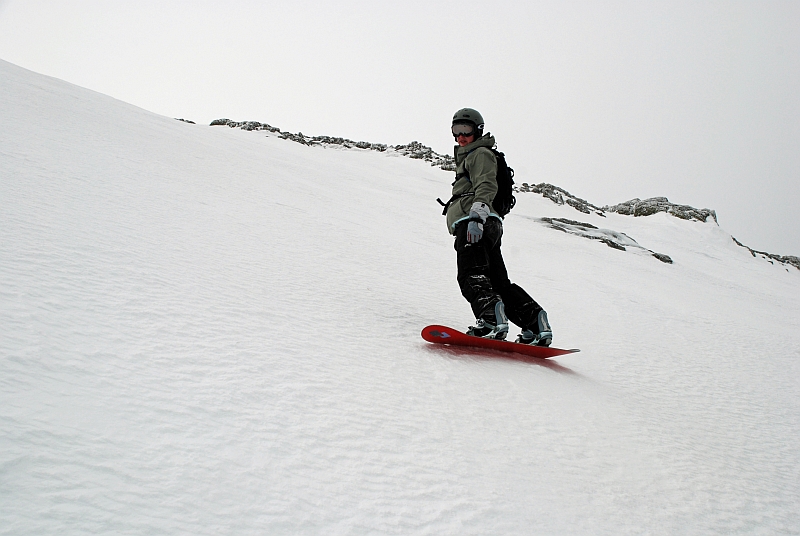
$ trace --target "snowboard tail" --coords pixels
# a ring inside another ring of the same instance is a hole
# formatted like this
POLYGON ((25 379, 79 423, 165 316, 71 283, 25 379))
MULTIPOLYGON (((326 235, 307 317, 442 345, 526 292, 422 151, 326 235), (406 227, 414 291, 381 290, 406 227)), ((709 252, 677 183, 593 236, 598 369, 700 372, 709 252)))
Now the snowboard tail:
POLYGON ((422 338, 427 341, 436 344, 477 348, 482 348, 512 353, 517 353, 543 359, 578 352, 578 349, 563 349, 539 346, 534 346, 500 340, 475 337, 449 327, 438 325, 429 325, 422 330, 422 338))

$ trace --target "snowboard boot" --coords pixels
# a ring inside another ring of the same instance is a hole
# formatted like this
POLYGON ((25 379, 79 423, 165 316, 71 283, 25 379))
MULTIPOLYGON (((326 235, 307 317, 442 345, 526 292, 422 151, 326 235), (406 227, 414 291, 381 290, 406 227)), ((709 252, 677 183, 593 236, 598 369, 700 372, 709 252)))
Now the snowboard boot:
POLYGON ((537 325, 522 330, 515 342, 523 344, 549 347, 551 345, 553 336, 551 328, 548 321, 546 312, 543 310, 538 313, 537 325))
POLYGON ((508 320, 505 314, 503 301, 498 301, 495 306, 494 311, 494 315, 476 319, 476 325, 470 327, 467 331, 468 335, 484 338, 504 340, 509 332, 508 320))

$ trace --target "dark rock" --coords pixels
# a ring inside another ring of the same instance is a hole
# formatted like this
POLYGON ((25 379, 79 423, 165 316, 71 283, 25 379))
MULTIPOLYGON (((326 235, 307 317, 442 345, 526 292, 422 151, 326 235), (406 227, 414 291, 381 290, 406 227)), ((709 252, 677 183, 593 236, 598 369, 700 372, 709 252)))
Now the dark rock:
POLYGON ((514 187, 515 192, 519 192, 523 193, 527 192, 538 193, 559 205, 567 204, 579 211, 586 214, 594 213, 604 217, 605 215, 602 209, 594 205, 583 199, 574 196, 562 188, 546 183, 542 183, 532 186, 527 183, 523 183, 518 187, 514 187))
POLYGON ((622 251, 628 251, 628 247, 634 251, 647 252, 662 262, 669 264, 674 263, 668 255, 657 253, 641 246, 636 240, 624 233, 607 229, 602 229, 588 223, 562 218, 554 218, 544 217, 533 220, 547 224, 551 228, 569 234, 601 242, 609 247, 622 251))
POLYGON ((228 126, 231 128, 240 128, 247 131, 265 130, 272 132, 280 132, 280 129, 276 127, 272 127, 271 125, 254 121, 239 122, 235 122, 229 119, 224 118, 215 120, 210 123, 210 126, 228 126))
POLYGON ((624 246, 613 241, 609 239, 601 239, 601 242, 605 243, 607 246, 623 251, 627 251, 625 246, 624 246))
POLYGON ((800 258, 793 256, 783 256, 760 251, 754 250, 738 241, 735 237, 731 236, 732 239, 737 245, 746 249, 750 252, 753 257, 760 255, 763 259, 767 260, 771 259, 779 262, 785 265, 790 265, 800 270, 800 258))
POLYGON ((705 222, 710 218, 717 224, 717 217, 715 211, 710 209, 699 209, 686 205, 679 205, 672 203, 665 197, 656 197, 643 200, 636 198, 626 202, 611 206, 604 206, 603 210, 617 213, 625 215, 640 216, 648 216, 661 212, 665 212, 681 219, 705 222))
POLYGON ((181 118, 174 118, 179 121, 184 122, 191 124, 196 124, 196 123, 190 120, 188 120, 181 118))
POLYGON ((582 203, 573 199, 566 199, 566 203, 574 208, 579 211, 586 214, 590 214, 591 212, 586 203, 582 203))
POLYGON ((211 126, 226 125, 232 128, 241 128, 248 131, 265 130, 278 133, 279 138, 310 146, 340 146, 344 148, 354 148, 382 152, 393 151, 409 158, 427 161, 433 166, 437 166, 446 171, 455 171, 455 165, 453 157, 436 153, 430 148, 416 141, 404 145, 390 146, 385 144, 360 141, 356 142, 345 138, 325 136, 316 136, 312 137, 304 135, 300 132, 296 134, 282 131, 278 128, 266 124, 253 121, 241 122, 235 122, 228 119, 218 119, 211 122, 211 126))
POLYGON ((285 139, 299 143, 305 145, 314 145, 313 140, 308 138, 300 132, 296 134, 291 133, 287 132, 281 132, 278 138, 285 139))
POLYGON ((393 147, 393 150, 403 155, 413 159, 420 159, 431 163, 431 166, 437 166, 444 170, 451 171, 455 171, 455 163, 453 157, 436 153, 431 148, 416 141, 413 141, 406 145, 398 145, 393 147))
POLYGON ((553 225, 553 222, 557 222, 584 228, 587 229, 598 229, 597 227, 591 224, 567 219, 565 218, 552 218, 544 217, 540 219, 553 225))

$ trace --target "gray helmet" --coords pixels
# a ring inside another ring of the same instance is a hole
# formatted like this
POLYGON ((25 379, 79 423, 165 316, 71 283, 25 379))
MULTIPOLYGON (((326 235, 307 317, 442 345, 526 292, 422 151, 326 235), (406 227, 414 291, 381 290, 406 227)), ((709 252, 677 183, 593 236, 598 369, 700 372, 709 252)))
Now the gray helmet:
POLYGON ((481 115, 477 110, 469 108, 462 108, 454 114, 452 124, 461 123, 471 123, 475 125, 478 130, 483 130, 484 125, 484 121, 481 115))

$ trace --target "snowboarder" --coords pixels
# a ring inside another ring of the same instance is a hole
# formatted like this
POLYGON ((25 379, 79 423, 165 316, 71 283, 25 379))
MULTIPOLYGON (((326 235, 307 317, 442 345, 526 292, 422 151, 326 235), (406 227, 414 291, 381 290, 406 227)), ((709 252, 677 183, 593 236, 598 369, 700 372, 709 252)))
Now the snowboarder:
POLYGON ((453 183, 452 196, 446 208, 448 230, 455 238, 454 246, 457 253, 457 278, 462 294, 470 304, 476 319, 476 325, 469 328, 467 334, 485 338, 506 339, 509 320, 523 329, 515 342, 549 347, 552 341, 552 331, 543 308, 520 286, 510 282, 501 252, 502 219, 492 205, 497 189, 497 159, 491 149, 495 146, 495 138, 489 133, 483 134, 484 120, 476 110, 464 107, 453 115, 451 130, 457 144, 455 148, 456 177, 453 183))

